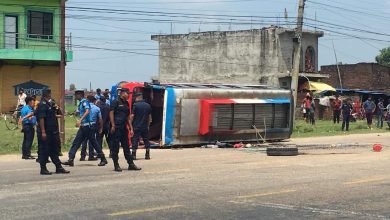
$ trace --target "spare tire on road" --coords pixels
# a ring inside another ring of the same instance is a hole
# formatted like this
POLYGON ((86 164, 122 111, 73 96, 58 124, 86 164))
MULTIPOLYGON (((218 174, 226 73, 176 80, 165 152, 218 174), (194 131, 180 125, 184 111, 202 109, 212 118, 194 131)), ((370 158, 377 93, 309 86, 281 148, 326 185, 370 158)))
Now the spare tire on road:
POLYGON ((298 154, 298 148, 296 147, 267 147, 267 149, 266 151, 268 156, 297 156, 298 154))

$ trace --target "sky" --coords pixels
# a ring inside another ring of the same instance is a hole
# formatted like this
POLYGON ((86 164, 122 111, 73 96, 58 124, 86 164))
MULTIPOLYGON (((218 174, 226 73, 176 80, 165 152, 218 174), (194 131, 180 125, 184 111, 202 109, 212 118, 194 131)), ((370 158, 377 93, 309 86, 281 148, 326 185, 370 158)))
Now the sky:
MULTIPOLYGON (((236 30, 256 28, 273 25, 288 27, 294 27, 296 22, 298 0, 115 0, 111 1, 95 0, 69 0, 67 4, 67 19, 66 30, 67 34, 72 36, 72 48, 74 55, 74 61, 68 63, 66 69, 66 89, 73 82, 78 89, 85 88, 110 88, 112 84, 122 81, 150 81, 151 77, 158 75, 158 43, 151 40, 151 34, 183 34, 199 31, 236 30)), ((339 62, 351 64, 361 62, 375 62, 375 57, 382 48, 390 46, 390 27, 387 23, 390 19, 390 0, 307 0, 305 10, 305 29, 324 31, 326 35, 319 40, 319 65, 330 65, 336 63, 333 45, 339 62)))

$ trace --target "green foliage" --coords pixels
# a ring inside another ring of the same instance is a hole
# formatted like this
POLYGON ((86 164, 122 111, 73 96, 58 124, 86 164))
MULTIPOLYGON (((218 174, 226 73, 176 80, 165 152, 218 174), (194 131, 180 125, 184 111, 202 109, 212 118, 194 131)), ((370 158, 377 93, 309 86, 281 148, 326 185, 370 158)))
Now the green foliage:
POLYGON ((76 89, 76 88, 75 84, 71 83, 73 84, 70 84, 69 89, 71 91, 75 91, 76 89))
POLYGON ((388 48, 385 48, 381 50, 380 49, 380 54, 375 58, 377 63, 382 64, 380 65, 389 66, 390 68, 390 47, 386 47, 388 48))

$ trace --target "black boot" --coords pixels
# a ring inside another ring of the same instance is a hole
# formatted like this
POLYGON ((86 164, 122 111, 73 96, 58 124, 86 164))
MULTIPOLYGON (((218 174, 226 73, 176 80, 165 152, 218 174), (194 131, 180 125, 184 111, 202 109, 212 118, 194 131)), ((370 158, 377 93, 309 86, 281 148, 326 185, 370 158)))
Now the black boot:
POLYGON ((67 161, 62 163, 63 165, 67 165, 73 167, 74 165, 74 159, 70 159, 67 161))
POLYGON ((132 150, 132 156, 133 160, 136 160, 136 150, 132 150))
POLYGON ((101 156, 101 160, 99 164, 97 165, 100 166, 105 166, 107 163, 108 165, 108 163, 103 153, 101 156))
POLYGON ((43 175, 52 175, 52 173, 48 171, 46 165, 41 165, 41 166, 40 174, 43 175))
POLYGON ((65 170, 62 166, 58 166, 56 169, 56 174, 67 174, 71 172, 67 170, 65 170))
POLYGON ((131 170, 138 171, 142 169, 138 167, 133 163, 129 163, 128 170, 131 170))
POLYGON ((84 157, 83 155, 80 159, 80 161, 86 161, 85 155, 84 157))
POLYGON ((145 160, 150 160, 151 159, 150 156, 150 149, 147 149, 145 155, 145 160))
POLYGON ((114 171, 118 172, 122 172, 122 170, 120 166, 119 165, 118 161, 114 161, 114 171))

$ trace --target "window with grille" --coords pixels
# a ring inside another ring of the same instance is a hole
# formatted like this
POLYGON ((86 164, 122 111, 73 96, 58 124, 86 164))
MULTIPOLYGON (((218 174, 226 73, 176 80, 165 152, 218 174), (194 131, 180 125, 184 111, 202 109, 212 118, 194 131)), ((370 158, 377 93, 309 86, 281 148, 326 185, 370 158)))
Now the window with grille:
POLYGON ((28 11, 28 36, 31 38, 35 38, 52 39, 53 37, 53 13, 34 11, 28 11))

